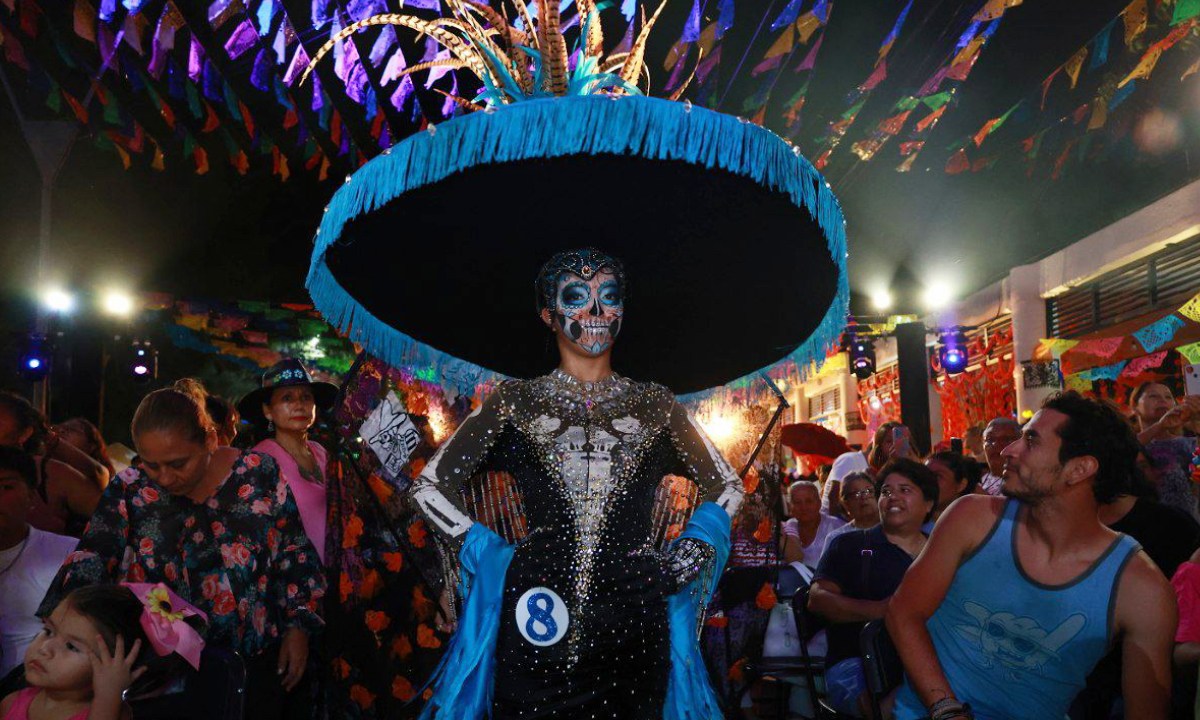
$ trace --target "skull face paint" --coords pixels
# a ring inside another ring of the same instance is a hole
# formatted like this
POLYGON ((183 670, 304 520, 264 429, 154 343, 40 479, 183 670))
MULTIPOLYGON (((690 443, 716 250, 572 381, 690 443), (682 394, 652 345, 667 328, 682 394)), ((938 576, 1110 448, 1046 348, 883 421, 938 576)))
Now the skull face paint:
POLYGON ((558 279, 553 315, 554 321, 567 339, 589 356, 599 356, 611 348, 621 326, 624 309, 622 288, 616 275, 604 269, 587 280, 573 273, 561 273, 558 279))

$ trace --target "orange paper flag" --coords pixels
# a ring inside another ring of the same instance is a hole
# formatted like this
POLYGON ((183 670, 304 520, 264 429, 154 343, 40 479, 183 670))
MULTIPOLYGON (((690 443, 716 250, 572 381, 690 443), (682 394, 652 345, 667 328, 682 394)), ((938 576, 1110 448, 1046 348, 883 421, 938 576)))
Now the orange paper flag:
POLYGON ((1147 0, 1134 0, 1122 13, 1124 24, 1124 34, 1125 44, 1128 46, 1146 30, 1148 13, 1147 0))

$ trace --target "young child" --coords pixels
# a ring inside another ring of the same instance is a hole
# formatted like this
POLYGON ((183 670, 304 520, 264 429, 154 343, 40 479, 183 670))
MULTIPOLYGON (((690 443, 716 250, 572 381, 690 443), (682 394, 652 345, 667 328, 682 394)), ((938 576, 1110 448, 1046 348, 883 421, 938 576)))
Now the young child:
MULTIPOLYGON (((124 698, 126 691, 133 695, 146 691, 178 666, 170 652, 178 648, 164 647, 157 631, 152 639, 146 632, 183 618, 182 608, 173 609, 158 598, 166 597, 166 588, 139 595, 128 586, 98 585, 79 588, 68 595, 44 621, 43 631, 30 644, 24 658, 25 677, 30 687, 11 694, 0 703, 0 720, 118 720, 132 717, 124 698)), ((186 624, 179 629, 189 637, 196 632, 186 624)))

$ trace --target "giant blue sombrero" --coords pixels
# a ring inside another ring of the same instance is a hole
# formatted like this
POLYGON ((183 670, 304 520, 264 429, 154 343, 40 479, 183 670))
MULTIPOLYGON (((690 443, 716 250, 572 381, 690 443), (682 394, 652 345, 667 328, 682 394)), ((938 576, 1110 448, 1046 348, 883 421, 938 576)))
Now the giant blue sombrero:
POLYGON ((558 250, 591 245, 623 260, 629 279, 626 320, 616 345, 613 365, 626 376, 661 382, 682 395, 718 386, 781 362, 821 360, 842 331, 847 311, 846 243, 843 214, 828 184, 796 147, 759 125, 683 102, 646 97, 636 86, 650 20, 628 54, 604 58, 593 5, 583 1, 578 61, 569 68, 557 15, 548 1, 538 18, 523 17, 527 35, 493 11, 452 0, 456 23, 436 26, 409 16, 385 15, 347 27, 332 43, 367 24, 399 24, 430 35, 452 50, 455 62, 482 77, 480 96, 459 102, 476 110, 409 137, 356 171, 334 195, 317 233, 307 284, 315 305, 331 323, 390 365, 423 368, 464 391, 495 375, 530 378, 550 370, 557 360, 547 330, 534 314, 533 280, 541 263, 558 250))

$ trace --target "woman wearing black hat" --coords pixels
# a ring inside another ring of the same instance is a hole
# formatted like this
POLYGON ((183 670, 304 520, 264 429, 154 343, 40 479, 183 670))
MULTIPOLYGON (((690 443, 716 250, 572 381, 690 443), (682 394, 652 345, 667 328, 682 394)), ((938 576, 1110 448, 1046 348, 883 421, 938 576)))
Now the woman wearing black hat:
POLYGON ((331 406, 337 393, 337 387, 327 382, 314 381, 298 359, 288 358, 274 365, 263 374, 260 388, 246 395, 237 406, 242 417, 265 427, 271 437, 257 444, 253 449, 274 458, 297 503, 305 532, 315 547, 323 564, 325 559, 326 507, 325 471, 327 462, 327 452, 321 445, 308 439, 308 432, 315 422, 318 409, 325 410, 331 406))

